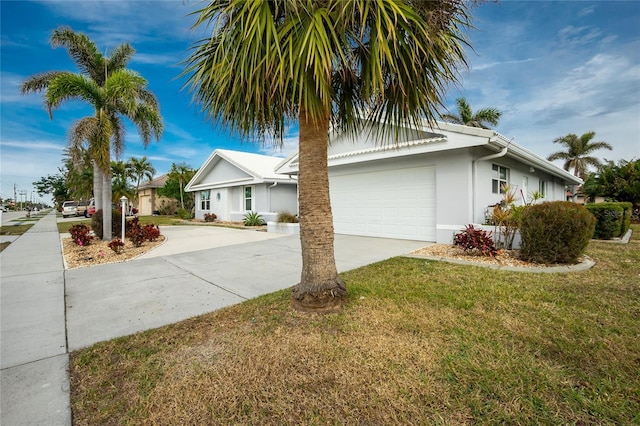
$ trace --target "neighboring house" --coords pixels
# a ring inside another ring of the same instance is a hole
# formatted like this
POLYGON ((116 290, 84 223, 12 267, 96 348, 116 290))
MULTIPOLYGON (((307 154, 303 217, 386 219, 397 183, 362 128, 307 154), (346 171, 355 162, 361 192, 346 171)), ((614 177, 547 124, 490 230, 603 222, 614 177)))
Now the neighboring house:
POLYGON ((242 221, 247 212, 258 212, 266 222, 274 220, 279 212, 284 211, 297 214, 297 180, 289 175, 278 174, 274 172, 275 167, 282 162, 282 158, 229 150, 215 149, 184 189, 189 192, 195 192, 195 217, 203 220, 205 213, 214 213, 220 221, 242 221))
POLYGON ((171 198, 159 196, 156 189, 164 187, 169 175, 165 174, 154 179, 140 184, 138 188, 138 202, 136 207, 139 215, 151 215, 155 213, 168 214, 173 214, 177 211, 178 205, 177 201, 171 198))
MULTIPOLYGON (((332 134, 328 154, 330 191, 335 233, 451 243, 454 234, 470 223, 483 224, 489 208, 502 200, 501 184, 509 184, 518 194, 519 204, 530 200, 530 194, 537 190, 545 196, 542 201, 565 200, 566 186, 582 184, 581 180, 494 131, 446 123, 438 123, 437 129, 425 125, 417 130, 398 132, 398 140, 375 138, 371 132, 352 138, 332 134)), ((276 168, 276 173, 296 175, 298 171, 297 153, 290 156, 276 168)))

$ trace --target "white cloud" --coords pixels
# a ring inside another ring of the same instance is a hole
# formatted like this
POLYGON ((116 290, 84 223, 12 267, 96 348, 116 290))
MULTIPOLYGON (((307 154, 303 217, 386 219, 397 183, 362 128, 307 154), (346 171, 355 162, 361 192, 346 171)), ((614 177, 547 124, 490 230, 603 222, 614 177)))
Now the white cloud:
POLYGON ((484 64, 476 65, 471 67, 471 71, 481 71, 492 68, 497 66, 501 66, 519 64, 540 60, 540 58, 529 58, 521 60, 513 60, 496 62, 484 64))

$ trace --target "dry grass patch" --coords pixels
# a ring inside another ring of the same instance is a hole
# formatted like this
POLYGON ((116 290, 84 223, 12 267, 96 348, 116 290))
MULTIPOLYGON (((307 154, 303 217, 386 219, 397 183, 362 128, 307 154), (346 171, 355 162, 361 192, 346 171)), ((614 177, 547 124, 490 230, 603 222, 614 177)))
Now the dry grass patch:
POLYGON ((190 425, 267 424, 517 424, 631 424, 640 422, 640 256, 640 242, 636 236, 628 246, 592 242, 588 253, 598 264, 589 271, 570 274, 537 274, 506 272, 416 259, 396 258, 342 274, 349 287, 349 300, 340 314, 309 316, 289 309, 289 292, 283 291, 177 324, 96 345, 73 354, 71 364, 73 416, 75 425, 113 424, 190 425))

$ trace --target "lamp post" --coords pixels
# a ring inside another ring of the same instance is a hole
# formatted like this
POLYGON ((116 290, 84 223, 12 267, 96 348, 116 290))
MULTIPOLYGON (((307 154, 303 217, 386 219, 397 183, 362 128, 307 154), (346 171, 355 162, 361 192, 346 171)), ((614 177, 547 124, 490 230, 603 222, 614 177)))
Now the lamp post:
POLYGON ((121 238, 123 242, 125 239, 125 231, 126 211, 126 205, 128 201, 127 197, 123 196, 120 198, 121 204, 121 222, 122 220, 121 227, 121 238))

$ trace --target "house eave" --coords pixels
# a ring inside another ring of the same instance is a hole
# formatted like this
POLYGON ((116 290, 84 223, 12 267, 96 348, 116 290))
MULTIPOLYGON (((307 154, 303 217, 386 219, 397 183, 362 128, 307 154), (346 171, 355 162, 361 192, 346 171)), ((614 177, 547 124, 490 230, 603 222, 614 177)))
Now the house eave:
POLYGON ((288 177, 287 178, 277 179, 266 179, 244 178, 230 180, 210 183, 205 183, 192 185, 185 189, 186 192, 193 192, 211 189, 217 189, 252 185, 280 183, 281 184, 293 184, 297 183, 295 179, 288 177))

